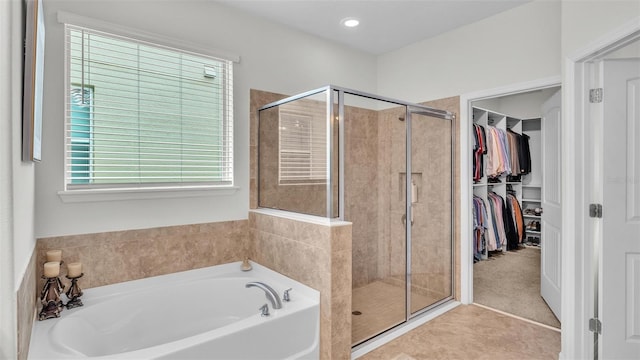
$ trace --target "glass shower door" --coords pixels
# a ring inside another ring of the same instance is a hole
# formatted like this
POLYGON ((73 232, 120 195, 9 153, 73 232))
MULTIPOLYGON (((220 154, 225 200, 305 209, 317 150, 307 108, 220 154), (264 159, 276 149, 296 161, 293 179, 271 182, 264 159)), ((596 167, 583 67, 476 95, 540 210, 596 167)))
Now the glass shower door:
POLYGON ((340 213, 343 219, 352 223, 352 345, 357 346, 407 322, 410 318, 428 310, 452 297, 452 187, 451 122, 447 112, 420 106, 407 105, 366 94, 346 92, 336 94, 343 106, 338 115, 341 138, 343 159, 340 163, 343 175, 340 182, 344 199, 340 213))
POLYGON ((406 107, 385 101, 347 93, 344 97, 344 219, 352 224, 352 344, 356 345, 380 334, 406 321, 406 249, 404 219, 406 204, 406 196, 402 189, 403 179, 406 173, 406 128, 404 120, 406 107))
POLYGON ((411 128, 410 146, 411 160, 409 164, 411 176, 407 185, 410 189, 410 202, 407 211, 412 219, 407 235, 409 252, 408 253, 407 279, 409 291, 408 317, 415 315, 430 307, 450 298, 453 294, 452 203, 452 170, 453 166, 452 155, 452 121, 436 117, 434 113, 409 107, 408 116, 411 128))

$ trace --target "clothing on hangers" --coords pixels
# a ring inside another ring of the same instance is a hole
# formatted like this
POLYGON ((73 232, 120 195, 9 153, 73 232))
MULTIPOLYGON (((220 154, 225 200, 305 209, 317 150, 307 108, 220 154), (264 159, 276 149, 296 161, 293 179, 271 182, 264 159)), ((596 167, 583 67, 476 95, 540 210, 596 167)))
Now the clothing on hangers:
POLYGON ((522 243, 526 237, 526 227, 524 223, 524 221, 521 204, 520 203, 515 196, 512 199, 514 211, 514 217, 518 228, 519 238, 519 243, 522 243))
POLYGON ((505 223, 505 231, 507 235, 507 250, 517 250, 519 245, 523 240, 521 229, 525 228, 521 218, 519 222, 516 213, 520 211, 520 206, 514 194, 507 194, 506 199, 506 207, 504 223, 505 223))
POLYGON ((522 134, 521 137, 520 148, 518 153, 519 155, 519 159, 521 171, 521 174, 529 174, 531 171, 531 158, 529 141, 530 137, 526 134, 522 134))
POLYGON ((484 127, 474 124, 473 135, 474 139, 473 158, 473 178, 474 182, 478 182, 483 177, 484 171, 484 157, 483 155, 487 153, 486 146, 486 136, 484 127))
POLYGON ((473 195, 473 210, 474 232, 473 236, 474 256, 477 260, 481 259, 487 248, 488 224, 488 218, 485 201, 480 197, 473 195))
POLYGON ((491 213, 490 220, 495 238, 487 242, 487 247, 489 251, 501 250, 500 249, 507 244, 507 234, 505 230, 505 203, 503 197, 492 191, 487 194, 487 199, 491 213))
POLYGON ((507 129, 508 147, 509 145, 511 170, 510 174, 514 176, 519 176, 521 173, 520 156, 519 152, 521 147, 521 135, 514 132, 510 129, 507 129))
POLYGON ((489 177, 498 177, 506 173, 511 173, 511 158, 508 142, 507 134, 505 130, 499 129, 493 126, 487 126, 487 157, 486 172, 489 177))

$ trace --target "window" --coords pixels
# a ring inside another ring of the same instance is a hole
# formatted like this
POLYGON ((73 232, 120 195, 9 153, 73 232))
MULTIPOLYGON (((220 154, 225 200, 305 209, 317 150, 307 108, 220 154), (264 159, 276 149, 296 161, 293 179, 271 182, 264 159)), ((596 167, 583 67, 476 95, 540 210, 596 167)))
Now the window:
POLYGON ((279 183, 292 185, 311 184, 325 184, 327 176, 326 165, 326 126, 322 118, 315 121, 313 116, 281 111, 279 128, 280 132, 279 151, 279 183))
POLYGON ((90 155, 91 143, 92 89, 88 87, 83 88, 73 85, 70 94, 70 111, 71 125, 70 153, 71 171, 73 175, 71 182, 74 184, 84 184, 89 183, 89 178, 91 174, 91 162, 90 155))
POLYGON ((67 63, 65 172, 67 189, 126 187, 146 187, 176 185, 233 185, 232 80, 232 62, 225 60, 74 26, 66 25, 66 59, 67 63))

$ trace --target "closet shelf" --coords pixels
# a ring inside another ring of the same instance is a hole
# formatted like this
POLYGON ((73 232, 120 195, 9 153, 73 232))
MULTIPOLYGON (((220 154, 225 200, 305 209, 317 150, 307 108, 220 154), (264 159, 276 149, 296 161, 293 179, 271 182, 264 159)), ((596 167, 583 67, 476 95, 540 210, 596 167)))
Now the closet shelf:
MULTIPOLYGON (((490 169, 484 166, 485 154, 479 156, 476 152, 474 156, 472 180, 479 181, 472 184, 473 202, 473 212, 486 211, 487 216, 495 218, 497 210, 498 217, 504 221, 505 230, 509 230, 505 239, 506 245, 497 251, 505 252, 509 249, 518 247, 517 242, 526 240, 520 238, 525 225, 532 222, 539 223, 541 216, 524 216, 523 208, 537 208, 541 206, 541 188, 539 177, 530 175, 532 168, 530 161, 518 168, 526 173, 523 177, 511 177, 504 173, 500 177, 500 182, 491 182, 488 173, 493 172, 498 169, 490 169), (501 209, 500 204, 502 202, 502 211, 508 210, 507 214, 495 209, 501 209), (524 207, 523 198, 530 202, 524 207), (513 215, 513 219, 506 219, 508 214, 513 215), (536 183, 524 185, 524 181, 536 183)), ((537 142, 539 137, 523 137, 524 130, 521 119, 474 106, 473 113, 472 142, 476 145, 481 144, 480 137, 488 136, 498 137, 502 149, 511 142, 511 147, 517 145, 518 150, 522 149, 531 155, 530 141, 533 141, 534 157, 537 161, 537 142), (522 139, 532 139, 523 143, 522 139)), ((478 229, 473 228, 474 237, 472 241, 475 258, 485 260, 489 252, 497 248, 497 244, 490 243, 491 237, 482 239, 484 235, 477 233, 478 229)), ((541 232, 525 231, 537 238, 541 238, 541 232)), ((494 140, 490 146, 496 145, 494 140)), ((494 154, 494 151, 486 154, 494 154)))
POLYGON ((528 218, 538 218, 538 219, 542 217, 538 215, 535 215, 523 214, 523 217, 528 218))
POLYGON ((526 233, 527 234, 538 234, 538 235, 542 233, 540 231, 528 230, 527 228, 526 233))
POLYGON ((532 202, 541 203, 541 199, 524 198, 521 200, 524 202, 532 202))

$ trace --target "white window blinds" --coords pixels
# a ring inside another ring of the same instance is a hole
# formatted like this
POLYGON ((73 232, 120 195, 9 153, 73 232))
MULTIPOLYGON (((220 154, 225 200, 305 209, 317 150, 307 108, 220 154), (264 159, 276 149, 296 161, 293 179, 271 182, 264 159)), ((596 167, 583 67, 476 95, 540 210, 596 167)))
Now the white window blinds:
POLYGON ((327 174, 326 149, 326 125, 323 118, 314 121, 313 116, 280 111, 279 163, 279 174, 280 184, 310 184, 315 183, 322 184, 326 183, 327 174))
POLYGON ((224 60, 66 24, 66 57, 67 73, 66 94, 65 160, 67 189, 79 188, 129 186, 139 187, 194 184, 231 185, 233 181, 233 166, 232 61, 224 60))

